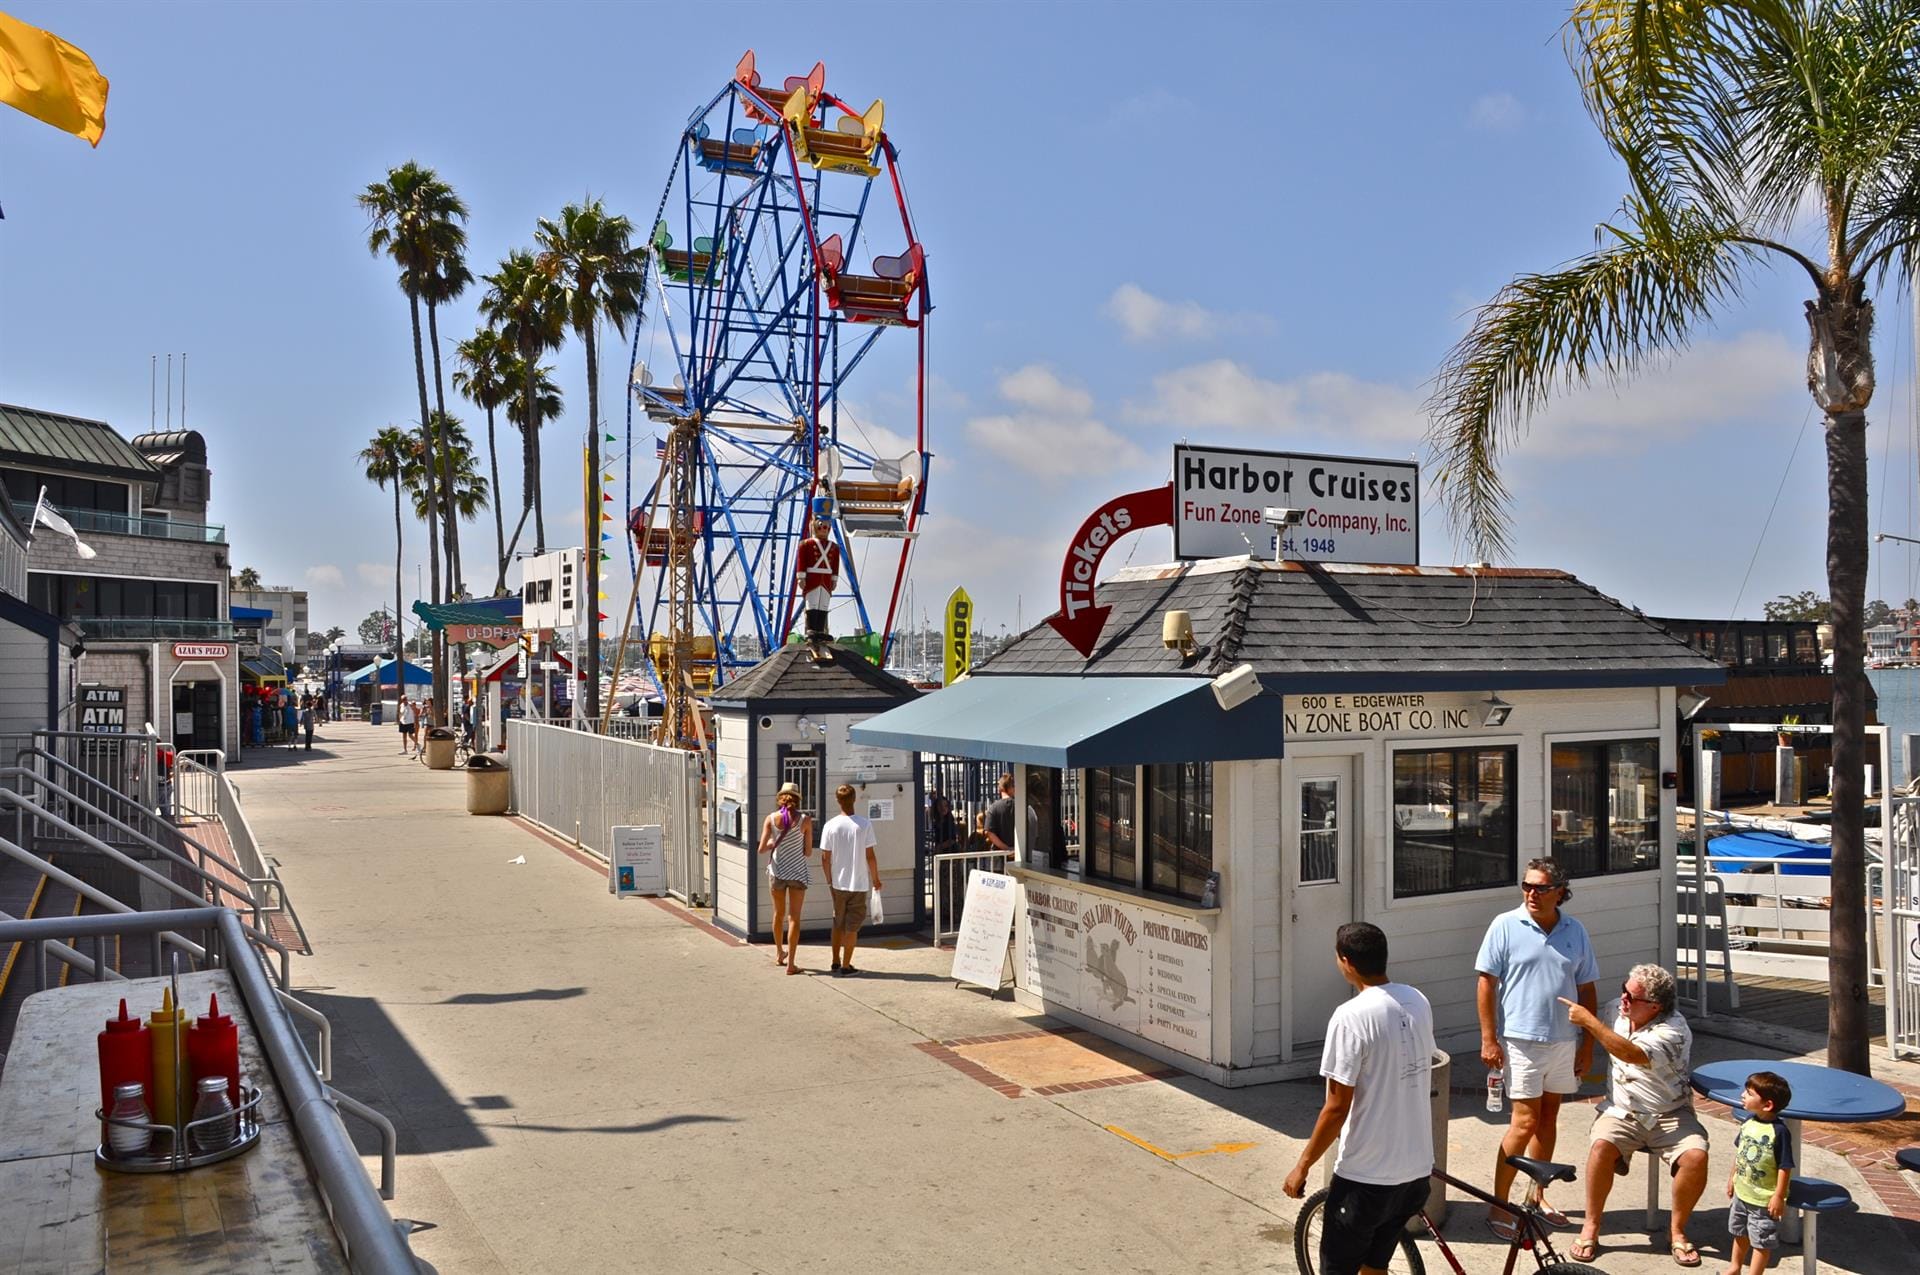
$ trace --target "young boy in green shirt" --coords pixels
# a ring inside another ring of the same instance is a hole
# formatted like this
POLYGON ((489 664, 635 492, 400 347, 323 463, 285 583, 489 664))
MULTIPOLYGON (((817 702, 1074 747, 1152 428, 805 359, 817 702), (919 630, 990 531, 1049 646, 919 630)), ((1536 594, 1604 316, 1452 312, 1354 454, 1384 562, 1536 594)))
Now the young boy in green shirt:
POLYGON ((1742 1093, 1742 1106, 1750 1115, 1736 1134, 1734 1164, 1727 1187, 1730 1204, 1728 1227, 1733 1239, 1731 1261, 1725 1275, 1762 1275, 1777 1244, 1777 1224, 1787 1205, 1788 1187, 1795 1164, 1794 1151, 1785 1122, 1777 1114, 1791 1102, 1791 1088, 1780 1075, 1762 1070, 1749 1076, 1742 1093))

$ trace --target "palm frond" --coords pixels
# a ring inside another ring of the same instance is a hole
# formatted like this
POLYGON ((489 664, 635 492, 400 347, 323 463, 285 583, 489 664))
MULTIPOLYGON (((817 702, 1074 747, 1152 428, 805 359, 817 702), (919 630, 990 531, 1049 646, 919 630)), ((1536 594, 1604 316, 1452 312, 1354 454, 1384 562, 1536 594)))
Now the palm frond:
POLYGON ((1644 225, 1610 229, 1615 242, 1556 272, 1517 277, 1477 312, 1471 331, 1452 349, 1435 379, 1428 439, 1438 461, 1437 485, 1455 524, 1483 559, 1507 556, 1507 488, 1496 471, 1501 453, 1523 434, 1527 422, 1554 390, 1631 375, 1650 357, 1685 347, 1691 328, 1738 286, 1740 269, 1753 253, 1732 231, 1705 225, 1696 213, 1672 214, 1672 233, 1652 237, 1644 225))

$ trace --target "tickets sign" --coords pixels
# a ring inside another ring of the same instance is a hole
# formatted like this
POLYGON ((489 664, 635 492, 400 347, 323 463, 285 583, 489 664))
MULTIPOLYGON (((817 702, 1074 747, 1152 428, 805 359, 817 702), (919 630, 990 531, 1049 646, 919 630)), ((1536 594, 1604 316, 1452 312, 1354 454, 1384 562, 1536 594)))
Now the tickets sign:
POLYGON ((1198 559, 1247 555, 1269 559, 1275 557, 1277 533, 1284 532, 1281 555, 1290 560, 1417 565, 1419 561, 1419 469, 1414 462, 1178 445, 1174 448, 1173 513, 1175 558, 1198 559), (1279 529, 1265 521, 1268 508, 1296 510, 1298 521, 1279 529))

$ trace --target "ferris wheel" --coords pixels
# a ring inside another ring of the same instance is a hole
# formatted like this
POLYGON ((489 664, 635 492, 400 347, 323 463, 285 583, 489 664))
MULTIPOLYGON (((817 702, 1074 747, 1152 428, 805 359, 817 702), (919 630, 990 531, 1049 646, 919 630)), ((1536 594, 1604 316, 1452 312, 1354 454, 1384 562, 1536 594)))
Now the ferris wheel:
POLYGON ((646 316, 633 345, 626 449, 629 546, 649 666, 670 704, 682 687, 701 695, 784 644, 797 625, 796 554, 814 513, 827 517, 842 565, 829 626, 845 645, 882 664, 926 501, 929 460, 926 414, 928 274, 880 100, 862 109, 827 90, 824 64, 776 83, 762 80, 749 50, 728 83, 691 117, 682 133, 649 240, 646 316), (895 420, 872 419, 857 403, 899 403, 895 420), (852 389, 863 372, 872 378, 865 393, 852 389))

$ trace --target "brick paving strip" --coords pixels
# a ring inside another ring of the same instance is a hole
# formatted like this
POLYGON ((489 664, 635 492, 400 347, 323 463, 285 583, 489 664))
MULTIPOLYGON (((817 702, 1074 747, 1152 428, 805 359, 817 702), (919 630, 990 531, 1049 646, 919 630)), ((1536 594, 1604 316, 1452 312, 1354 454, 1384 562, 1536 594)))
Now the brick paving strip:
MULTIPOLYGON (((607 873, 606 863, 522 817, 514 815, 513 821, 531 835, 559 851, 569 859, 591 870, 604 879, 607 873)), ((746 942, 720 928, 669 898, 643 896, 649 902, 728 946, 735 947, 749 946, 746 942)))
POLYGON ((1072 1042, 1089 1034, 1079 1029, 1050 1030, 1041 1029, 1014 1033, 960 1038, 944 1041, 917 1042, 916 1048, 1009 1098, 1018 1098, 1028 1091, 1037 1096, 1051 1096, 1166 1079, 1181 1074, 1175 1067, 1128 1071, 1123 1074, 1086 1080, 1036 1086, 1029 1089, 958 1053, 958 1049, 973 1046, 1052 1038, 1072 1042))

